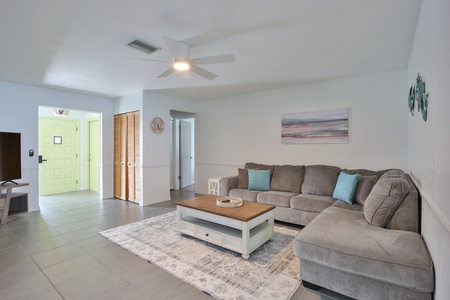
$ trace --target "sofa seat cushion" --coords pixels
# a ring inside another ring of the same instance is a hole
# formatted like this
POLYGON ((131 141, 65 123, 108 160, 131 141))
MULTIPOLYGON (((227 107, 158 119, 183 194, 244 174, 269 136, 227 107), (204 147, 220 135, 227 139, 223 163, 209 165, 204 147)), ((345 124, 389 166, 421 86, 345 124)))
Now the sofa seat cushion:
POLYGON ((305 167, 305 171, 303 183, 301 189, 302 194, 306 194, 328 196, 332 196, 341 170, 339 167, 324 165, 311 165, 305 167))
POLYGON ((271 190, 291 192, 294 193, 300 193, 301 187, 303 180, 304 170, 304 166, 282 165, 275 165, 274 168, 273 175, 271 183, 271 190))
POLYGON ((356 203, 351 204, 351 205, 342 201, 335 201, 332 205, 332 207, 336 207, 346 209, 363 212, 364 206, 360 204, 356 203))
POLYGON ((422 237, 417 233, 405 231, 385 229, 369 224, 364 217, 364 213, 335 207, 330 207, 324 211, 301 231, 296 237, 294 243, 294 254, 304 260, 311 261, 322 266, 367 278, 380 281, 423 292, 432 292, 434 288, 434 277, 432 261, 422 237))
POLYGON ((257 202, 259 203, 270 204, 281 207, 290 207, 290 201, 291 197, 298 195, 297 193, 288 192, 274 191, 269 191, 265 192, 262 192, 257 195, 257 202))
POLYGON ((300 194, 290 199, 290 207, 293 209, 319 213, 330 206, 336 201, 334 198, 327 196, 310 195, 306 194, 300 194))
POLYGON ((237 197, 248 201, 256 202, 257 196, 261 191, 250 190, 246 189, 230 189, 229 194, 229 196, 233 197, 237 197))

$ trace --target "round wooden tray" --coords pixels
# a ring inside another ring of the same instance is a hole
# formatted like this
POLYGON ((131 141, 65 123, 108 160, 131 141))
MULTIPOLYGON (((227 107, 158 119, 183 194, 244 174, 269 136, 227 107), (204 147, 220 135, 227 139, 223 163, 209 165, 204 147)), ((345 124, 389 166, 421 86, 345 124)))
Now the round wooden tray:
POLYGON ((230 208, 234 208, 239 207, 243 205, 243 201, 241 198, 235 197, 218 197, 216 201, 217 206, 230 208))

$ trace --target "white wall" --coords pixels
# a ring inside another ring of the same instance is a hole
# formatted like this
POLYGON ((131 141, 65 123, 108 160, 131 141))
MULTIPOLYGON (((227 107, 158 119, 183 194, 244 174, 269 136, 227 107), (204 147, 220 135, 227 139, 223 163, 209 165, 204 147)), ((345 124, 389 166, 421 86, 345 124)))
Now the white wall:
POLYGON ((97 112, 102 114, 102 142, 103 146, 102 151, 103 162, 101 174, 101 198, 109 198, 113 196, 113 108, 112 99, 85 95, 76 93, 59 91, 55 90, 5 82, 0 81, 0 100, 1 108, 0 131, 22 132, 22 151, 27 153, 29 149, 34 149, 35 153, 34 158, 27 155, 22 155, 22 182, 29 182, 29 187, 20 188, 20 190, 29 194, 29 211, 39 210, 38 197, 38 110, 39 105, 97 112))
POLYGON ((140 110, 140 152, 140 168, 141 172, 140 189, 141 190, 140 205, 147 205, 170 200, 170 149, 171 145, 170 110, 175 110, 191 112, 194 109, 192 101, 169 97, 147 91, 137 93, 116 99, 114 100, 114 113, 116 114, 136 110, 140 110), (164 121, 166 127, 163 133, 157 135, 152 133, 148 125, 154 117, 161 117, 164 121))
POLYGON ((372 169, 399 168, 408 171, 408 112, 404 87, 407 85, 407 71, 403 69, 352 77, 344 78, 267 91, 204 102, 197 105, 197 192, 207 193, 207 177, 237 175, 237 168, 250 161, 271 164, 327 164, 339 166, 343 168, 365 168, 372 169), (349 124, 350 140, 349 144, 301 144, 291 145, 281 144, 281 114, 329 109, 335 108, 350 108, 349 124))
POLYGON ((143 95, 142 91, 135 93, 118 98, 114 99, 114 115, 130 112, 134 111, 138 111, 142 110, 143 95))
POLYGON ((187 100, 169 97, 146 91, 145 90, 143 108, 144 113, 142 118, 143 126, 143 143, 141 144, 143 148, 143 167, 144 179, 146 183, 146 187, 144 197, 146 205, 163 201, 170 199, 170 149, 171 145, 170 110, 175 110, 179 111, 192 112, 194 108, 193 102, 187 100), (149 124, 154 117, 160 117, 164 120, 166 128, 163 133, 157 135, 152 133, 149 128, 149 124), (158 185, 160 188, 158 191, 158 185))
POLYGON ((416 180, 423 198, 422 205, 422 233, 433 258, 436 276, 436 284, 435 299, 448 299, 450 294, 450 261, 449 257, 450 241, 450 117, 449 85, 450 81, 450 19, 448 15, 450 11, 450 0, 423 0, 408 70, 408 82, 409 86, 405 88, 404 95, 415 80, 419 72, 426 83, 426 89, 429 95, 428 121, 424 122, 416 109, 415 117, 409 116, 409 140, 411 174, 416 180), (435 156, 437 152, 438 158, 438 172, 435 171, 435 156))

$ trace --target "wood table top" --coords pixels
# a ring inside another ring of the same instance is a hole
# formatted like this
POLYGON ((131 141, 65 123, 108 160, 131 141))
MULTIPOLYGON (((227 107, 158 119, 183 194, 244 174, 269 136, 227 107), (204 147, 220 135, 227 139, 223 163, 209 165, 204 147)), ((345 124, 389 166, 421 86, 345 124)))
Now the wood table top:
POLYGON ((176 206, 177 205, 210 213, 246 222, 275 208, 275 205, 256 203, 257 202, 244 201, 242 206, 234 208, 230 208, 222 207, 216 205, 216 199, 221 196, 213 195, 203 195, 195 198, 183 200, 176 202, 176 206))

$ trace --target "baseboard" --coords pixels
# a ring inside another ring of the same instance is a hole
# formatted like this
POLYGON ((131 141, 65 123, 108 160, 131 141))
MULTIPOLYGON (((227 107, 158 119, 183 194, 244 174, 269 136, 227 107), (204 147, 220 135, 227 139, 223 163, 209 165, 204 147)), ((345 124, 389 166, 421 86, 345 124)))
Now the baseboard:
POLYGON ((441 211, 438 207, 434 200, 422 189, 422 187, 417 179, 413 176, 411 176, 412 179, 417 188, 419 193, 421 196, 422 200, 426 200, 425 201, 428 205, 437 219, 447 231, 447 233, 450 233, 450 222, 447 218, 441 211))
POLYGON ((302 280, 302 283, 305 288, 310 291, 316 294, 324 296, 332 299, 347 300, 352 300, 354 299, 327 289, 309 282, 302 280))

